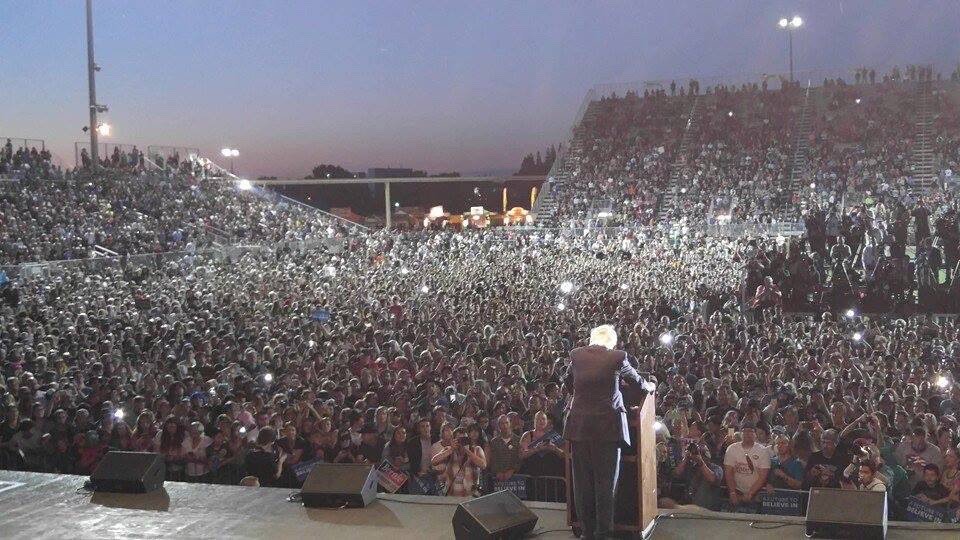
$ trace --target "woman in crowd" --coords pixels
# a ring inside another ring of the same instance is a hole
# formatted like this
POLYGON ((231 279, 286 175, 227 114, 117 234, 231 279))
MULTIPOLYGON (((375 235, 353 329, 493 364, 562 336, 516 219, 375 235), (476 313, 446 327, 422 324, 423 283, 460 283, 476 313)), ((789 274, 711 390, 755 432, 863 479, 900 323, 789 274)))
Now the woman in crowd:
POLYGON ((473 445, 466 429, 458 428, 453 431, 450 445, 446 446, 437 454, 433 456, 432 464, 441 471, 438 476, 445 487, 443 494, 453 496, 469 496, 478 494, 478 489, 482 471, 486 468, 486 458, 483 448, 473 445))

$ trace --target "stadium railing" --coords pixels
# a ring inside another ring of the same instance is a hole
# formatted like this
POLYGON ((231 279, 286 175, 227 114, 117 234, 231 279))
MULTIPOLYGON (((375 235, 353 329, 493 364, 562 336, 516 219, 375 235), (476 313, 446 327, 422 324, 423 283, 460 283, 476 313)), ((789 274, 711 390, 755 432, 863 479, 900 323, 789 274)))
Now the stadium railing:
POLYGON ((45 150, 45 139, 40 139, 24 138, 0 136, 0 145, 6 145, 7 141, 10 141, 14 153, 20 148, 30 149, 35 148, 39 150, 45 150))

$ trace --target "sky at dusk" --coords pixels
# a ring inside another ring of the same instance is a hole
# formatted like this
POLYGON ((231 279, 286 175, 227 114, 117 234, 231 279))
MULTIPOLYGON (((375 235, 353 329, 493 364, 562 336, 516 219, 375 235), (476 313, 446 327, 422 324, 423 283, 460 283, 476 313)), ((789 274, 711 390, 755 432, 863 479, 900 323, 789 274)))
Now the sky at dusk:
MULTIPOLYGON (((241 149, 238 169, 246 175, 304 176, 317 162, 336 163, 355 171, 377 166, 405 166, 434 172, 516 170, 523 155, 568 138, 572 120, 587 90, 595 84, 680 77, 787 71, 787 38, 775 23, 781 16, 801 15, 806 24, 794 37, 797 70, 934 62, 946 76, 960 58, 960 1, 636 1, 632 2, 502 1, 469 2, 319 1, 96 0, 94 4, 99 101, 111 107, 105 118, 115 127, 109 142, 195 146, 210 156, 226 145, 241 149)), ((84 138, 81 128, 88 122, 84 4, 79 0, 0 0, 0 136, 43 138, 66 166, 74 164, 73 142, 84 138)))

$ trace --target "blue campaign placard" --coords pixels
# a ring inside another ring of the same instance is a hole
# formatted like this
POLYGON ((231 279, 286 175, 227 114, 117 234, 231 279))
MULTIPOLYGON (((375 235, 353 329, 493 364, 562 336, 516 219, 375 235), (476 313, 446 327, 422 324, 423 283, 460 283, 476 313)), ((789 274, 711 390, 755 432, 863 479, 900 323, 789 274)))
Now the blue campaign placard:
POLYGON ((907 505, 905 511, 908 521, 917 522, 950 523, 955 522, 954 514, 947 509, 940 507, 930 505, 916 497, 911 496, 907 501, 907 505))
POLYGON ((526 475, 515 474, 506 480, 494 480, 493 491, 495 492, 504 490, 509 491, 516 495, 519 499, 526 500, 527 498, 527 481, 529 477, 526 475))
POLYGON ((800 516, 806 515, 808 492, 796 490, 776 489, 772 493, 762 492, 759 497, 760 507, 759 513, 767 515, 800 516))

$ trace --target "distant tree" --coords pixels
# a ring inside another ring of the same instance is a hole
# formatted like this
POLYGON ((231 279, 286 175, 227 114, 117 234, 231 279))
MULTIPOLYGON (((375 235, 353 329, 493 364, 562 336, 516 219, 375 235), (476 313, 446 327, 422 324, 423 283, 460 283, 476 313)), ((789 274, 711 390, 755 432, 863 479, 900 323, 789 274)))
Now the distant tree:
POLYGON ((429 176, 433 177, 461 177, 461 173, 453 171, 448 171, 450 172, 442 172, 432 175, 429 176))
POLYGON ((527 175, 542 175, 548 173, 557 157, 557 149, 555 145, 548 147, 542 155, 539 150, 535 154, 531 153, 524 156, 519 170, 516 175, 526 176, 527 175))
POLYGON ((330 178, 353 178, 354 174, 338 165, 328 164, 320 164, 312 169, 311 174, 306 177, 307 179, 330 178))

